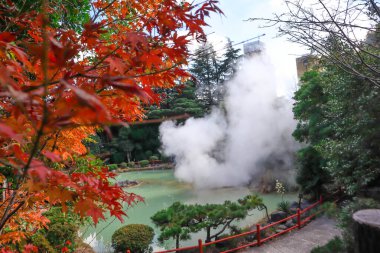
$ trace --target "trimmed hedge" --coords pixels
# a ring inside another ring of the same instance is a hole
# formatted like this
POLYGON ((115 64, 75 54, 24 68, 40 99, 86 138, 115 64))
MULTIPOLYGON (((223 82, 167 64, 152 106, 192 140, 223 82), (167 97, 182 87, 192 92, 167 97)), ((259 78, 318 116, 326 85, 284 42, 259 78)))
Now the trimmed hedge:
POLYGON ((135 166, 135 162, 131 161, 133 162, 128 162, 127 165, 129 168, 134 168, 135 166))
POLYGON ((116 164, 109 164, 108 167, 109 170, 112 171, 118 169, 118 165, 116 164))
POLYGON ((115 252, 125 252, 129 249, 132 253, 145 253, 152 252, 152 247, 150 247, 154 236, 154 230, 149 226, 142 224, 131 224, 122 227, 115 231, 112 237, 112 246, 115 250, 115 252))
POLYGON ((142 160, 140 161, 139 162, 139 163, 141 167, 145 167, 145 166, 149 165, 150 162, 147 160, 142 160))
POLYGON ((158 156, 150 156, 149 159, 151 161, 155 161, 159 160, 158 156))

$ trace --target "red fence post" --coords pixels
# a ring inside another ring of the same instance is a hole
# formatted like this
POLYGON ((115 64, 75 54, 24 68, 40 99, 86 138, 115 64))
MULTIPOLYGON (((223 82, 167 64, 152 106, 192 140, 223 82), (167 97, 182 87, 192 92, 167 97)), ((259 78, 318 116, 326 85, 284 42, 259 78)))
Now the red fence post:
POLYGON ((302 228, 301 227, 301 213, 299 207, 297 210, 297 221, 298 229, 302 228))
POLYGON ((131 253, 130 249, 129 251, 128 249, 126 253, 131 253))
POLYGON ((199 253, 203 253, 203 248, 202 241, 200 238, 198 241, 199 253))
POLYGON ((257 244, 259 247, 261 243, 260 225, 261 224, 256 224, 257 232, 256 230, 257 244))

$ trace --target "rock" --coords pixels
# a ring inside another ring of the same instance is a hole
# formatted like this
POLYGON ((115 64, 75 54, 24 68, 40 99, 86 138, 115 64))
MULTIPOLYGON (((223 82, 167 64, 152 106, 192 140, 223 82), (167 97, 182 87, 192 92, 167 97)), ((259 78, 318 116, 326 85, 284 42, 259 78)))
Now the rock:
POLYGON ((298 202, 294 201, 290 204, 290 209, 297 209, 298 207, 298 202))
POLYGON ((286 227, 289 228, 295 225, 296 224, 292 221, 294 220, 288 220, 285 224, 286 227))
POLYGON ((139 184, 139 182, 134 180, 123 180, 125 181, 121 181, 117 182, 117 185, 121 187, 129 187, 134 186, 139 184))
POLYGON ((281 220, 287 217, 287 214, 285 212, 281 211, 275 211, 277 212, 273 212, 270 216, 271 216, 271 221, 274 222, 281 220))
POLYGON ((285 225, 280 224, 280 225, 277 226, 277 229, 284 230, 286 230, 288 227, 285 225))
POLYGON ((301 210, 302 210, 310 206, 311 204, 309 201, 305 200, 301 202, 301 210))

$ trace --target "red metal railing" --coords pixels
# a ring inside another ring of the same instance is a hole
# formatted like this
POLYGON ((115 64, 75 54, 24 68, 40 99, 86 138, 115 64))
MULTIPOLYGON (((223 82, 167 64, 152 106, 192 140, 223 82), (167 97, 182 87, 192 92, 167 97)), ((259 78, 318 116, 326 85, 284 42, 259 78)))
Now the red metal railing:
MULTIPOLYGON (((205 247, 226 241, 246 236, 253 234, 256 234, 256 241, 242 245, 238 247, 221 252, 222 253, 228 253, 232 252, 249 247, 258 246, 274 238, 293 230, 297 228, 299 229, 313 218, 323 210, 319 210, 313 213, 306 217, 302 218, 303 214, 307 214, 307 212, 313 209, 322 204, 323 201, 321 196, 320 200, 311 205, 303 210, 297 209, 297 213, 276 222, 271 223, 265 226, 262 226, 259 224, 256 225, 256 230, 253 230, 236 235, 230 236, 222 239, 216 240, 211 242, 203 243, 201 239, 198 240, 198 245, 180 248, 160 251, 154 253, 162 253, 179 252, 189 250, 198 249, 198 253, 203 253, 205 247), (297 219, 297 223, 293 226, 264 238, 261 238, 261 232, 265 230, 295 218, 297 219)), ((128 249, 127 253, 131 253, 128 249)))

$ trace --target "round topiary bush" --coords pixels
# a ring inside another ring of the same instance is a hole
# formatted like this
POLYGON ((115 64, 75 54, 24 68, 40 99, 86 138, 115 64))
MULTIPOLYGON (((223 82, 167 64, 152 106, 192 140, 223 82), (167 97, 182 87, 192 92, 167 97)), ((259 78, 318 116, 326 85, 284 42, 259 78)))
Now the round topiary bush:
POLYGON ((149 161, 155 161, 159 160, 158 156, 157 156, 153 155, 155 156, 150 156, 149 159, 149 161))
POLYGON ((150 162, 147 160, 142 160, 140 161, 139 162, 139 163, 141 167, 145 167, 145 166, 149 165, 150 162))
POLYGON ((115 252, 125 252, 129 249, 132 253, 143 253, 152 252, 152 248, 150 245, 153 239, 154 235, 154 230, 149 226, 142 224, 131 224, 122 227, 114 232, 112 236, 112 246, 115 250, 115 252))
POLYGON ((134 168, 135 166, 135 162, 131 161, 132 162, 128 162, 127 165, 128 168, 134 168))

